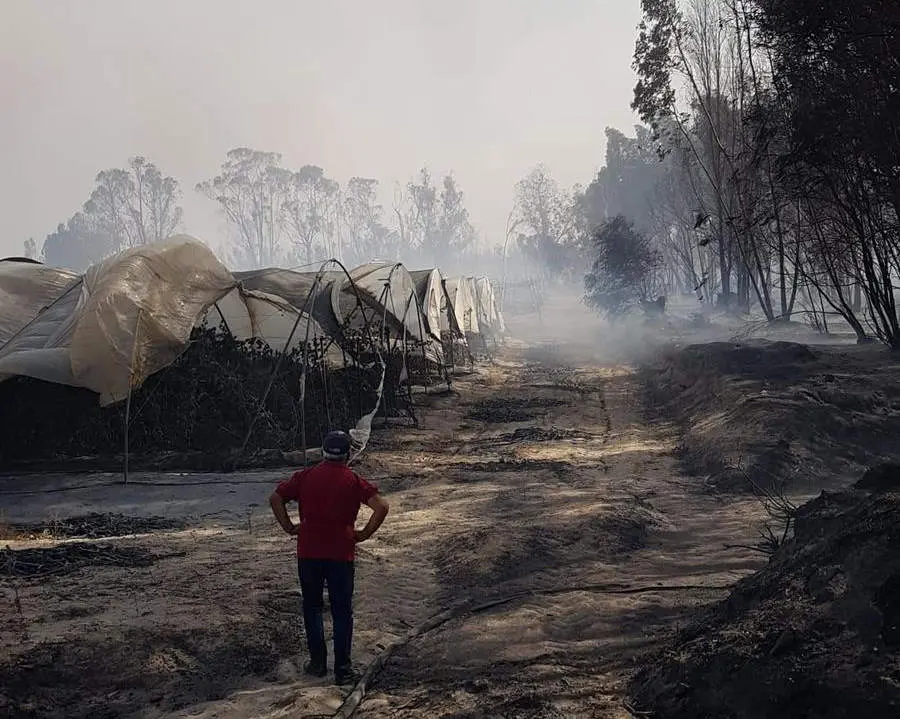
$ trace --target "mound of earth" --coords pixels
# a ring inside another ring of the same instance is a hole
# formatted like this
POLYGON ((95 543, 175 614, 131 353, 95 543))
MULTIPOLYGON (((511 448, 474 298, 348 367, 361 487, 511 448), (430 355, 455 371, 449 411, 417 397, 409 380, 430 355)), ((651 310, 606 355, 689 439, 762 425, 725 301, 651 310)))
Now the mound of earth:
POLYGON ((890 459, 900 460, 900 444, 894 439, 900 431, 900 359, 885 348, 872 346, 807 346, 791 342, 757 340, 746 342, 720 342, 691 346, 668 353, 642 372, 649 404, 659 416, 674 423, 682 433, 681 458, 686 472, 707 477, 712 488, 737 492, 752 490, 748 477, 760 485, 791 481, 799 488, 835 488, 831 481, 860 473, 867 466, 890 459))
POLYGON ((739 583, 728 599, 704 612, 693 624, 678 634, 671 646, 635 675, 629 687, 636 709, 669 719, 834 719, 853 716, 882 719, 900 717, 900 481, 884 482, 885 475, 897 477, 895 469, 880 472, 859 484, 879 483, 888 490, 869 494, 858 488, 840 493, 827 493, 799 508, 794 538, 784 545, 764 569, 739 583))

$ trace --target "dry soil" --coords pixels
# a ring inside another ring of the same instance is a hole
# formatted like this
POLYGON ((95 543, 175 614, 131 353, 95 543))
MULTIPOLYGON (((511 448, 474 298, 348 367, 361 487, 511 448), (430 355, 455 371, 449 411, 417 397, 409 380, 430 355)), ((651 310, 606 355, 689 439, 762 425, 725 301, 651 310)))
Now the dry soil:
MULTIPOLYGON (((593 340, 571 341, 549 335, 510 342, 472 375, 455 379, 452 393, 424 397, 419 426, 377 431, 357 468, 380 485, 393 508, 382 530, 359 550, 354 653, 362 666, 393 645, 391 659, 369 687, 358 717, 632 717, 626 683, 647 656, 659 651, 702 610, 725 598, 735 582, 761 567, 765 559, 751 549, 765 513, 751 493, 710 491, 709 471, 684 461, 688 415, 657 400, 663 382, 649 383, 636 367, 599 350, 593 340), (412 631, 454 606, 455 617, 421 632, 412 631), (497 600, 502 603, 473 612, 462 610, 497 600)), ((116 476, 7 478, 0 483, 0 505, 6 514, 5 568, 0 575, 5 598, 0 619, 0 708, 10 717, 261 717, 332 717, 346 696, 338 687, 300 675, 303 654, 292 540, 279 532, 264 504, 281 471, 224 475, 136 474, 126 488, 116 476), (92 512, 120 513, 119 519, 96 517, 73 526, 103 529, 75 532, 65 518, 92 512), (24 533, 14 528, 30 523, 44 528, 24 533)), ((734 419, 721 436, 729 443, 740 440, 734 419)))

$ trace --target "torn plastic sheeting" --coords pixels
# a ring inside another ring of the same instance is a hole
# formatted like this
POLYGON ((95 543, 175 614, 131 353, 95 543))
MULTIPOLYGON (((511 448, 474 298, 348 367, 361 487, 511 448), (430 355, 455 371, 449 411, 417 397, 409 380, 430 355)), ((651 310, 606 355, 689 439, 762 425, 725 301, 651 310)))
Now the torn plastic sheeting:
POLYGON ((90 267, 67 291, 65 296, 35 316, 0 349, 0 376, 24 375, 52 382, 87 388, 99 394, 101 405, 108 405, 126 398, 132 386, 138 386, 149 376, 172 363, 186 347, 193 329, 206 310, 235 286, 235 279, 207 247, 195 239, 182 235, 162 242, 126 250, 90 267))
POLYGON ((505 334, 505 323, 497 301, 493 286, 487 277, 474 278, 474 283, 479 311, 479 324, 492 331, 496 334, 505 334))
POLYGON ((371 430, 372 422, 381 404, 383 395, 386 372, 386 365, 382 358, 379 356, 382 371, 380 380, 376 395, 376 400, 374 408, 368 413, 359 419, 355 427, 349 431, 354 450, 350 461, 355 460, 365 449, 371 435, 371 430))
POLYGON ((378 264, 373 263, 354 268, 349 277, 334 283, 332 298, 334 312, 341 322, 357 329, 362 329, 366 323, 358 309, 358 296, 372 313, 379 318, 381 326, 386 329, 392 339, 397 340, 410 336, 424 345, 426 358, 439 365, 443 363, 441 341, 427 333, 425 324, 422 320, 421 311, 413 278, 403 264, 378 264))
POLYGON ((467 281, 465 277, 453 277, 445 280, 445 285, 457 319, 463 332, 474 334, 479 334, 481 330, 479 324, 477 298, 474 293, 474 282, 467 281))
POLYGON ((38 316, 49 309, 80 282, 80 276, 72 271, 40 265, 6 260, 0 262, 0 349, 4 346, 38 316))
POLYGON ((276 268, 268 268, 263 270, 235 273, 235 278, 248 290, 261 291, 284 299, 297 309, 311 316, 327 334, 338 342, 342 341, 341 324, 334 312, 331 303, 332 284, 340 278, 345 277, 342 271, 301 272, 276 268))
MULTIPOLYGON (((238 286, 207 310, 203 323, 209 327, 220 327, 240 341, 259 339, 276 352, 291 351, 307 342, 332 340, 325 331, 310 315, 301 312, 292 304, 283 298, 264 292, 246 289, 238 286), (291 336, 290 346, 286 343, 291 336)), ((326 353, 326 363, 331 367, 340 367, 344 365, 343 355, 338 347, 331 343, 326 353)))

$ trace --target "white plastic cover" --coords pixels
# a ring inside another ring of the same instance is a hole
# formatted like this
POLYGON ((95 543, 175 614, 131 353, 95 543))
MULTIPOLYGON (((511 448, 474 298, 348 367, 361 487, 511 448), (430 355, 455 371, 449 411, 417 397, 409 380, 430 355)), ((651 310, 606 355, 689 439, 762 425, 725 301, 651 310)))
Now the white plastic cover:
POLYGON ((22 375, 97 391, 103 406, 126 398, 130 386, 140 385, 147 377, 173 362, 186 346, 193 328, 209 307, 236 286, 233 276, 205 245, 188 236, 177 236, 166 241, 124 251, 90 267, 80 279, 72 276, 70 284, 48 304, 47 299, 58 290, 66 273, 39 265, 16 268, 17 283, 4 283, 3 306, 13 303, 29 309, 31 316, 23 322, 24 309, 17 320, 4 313, 0 351, 0 378, 22 375))
POLYGON ((301 312, 285 299, 264 292, 247 290, 237 286, 207 310, 204 322, 205 326, 221 328, 239 340, 261 339, 276 352, 290 351, 305 343, 319 340, 331 345, 326 354, 326 360, 331 367, 343 366, 343 358, 339 348, 333 343, 328 343, 329 336, 316 321, 301 312))
POLYGON ((479 277, 474 280, 479 310, 479 324, 483 327, 489 328, 494 334, 505 334, 505 323, 497 301, 493 286, 487 277, 479 277))
POLYGON ((457 319, 463 332, 474 334, 481 334, 478 317, 479 315, 477 297, 472 278, 455 277, 446 279, 447 291, 457 319))
POLYGON ((319 325, 335 339, 340 340, 340 323, 332 310, 330 286, 332 282, 344 276, 343 272, 334 271, 308 272, 299 272, 277 268, 266 269, 234 273, 245 289, 264 292, 287 300, 293 307, 313 317, 319 325))
POLYGON ((49 267, 39 264, 10 260, 0 261, 0 348, 4 345, 36 316, 51 307, 66 291, 80 280, 80 275, 68 270, 49 267))
POLYGON ((451 328, 447 314, 446 301, 439 270, 434 268, 429 270, 411 271, 410 275, 414 282, 422 316, 428 333, 439 342, 441 339, 441 330, 446 331, 451 328))
POLYGON ((439 339, 435 340, 427 331, 421 313, 413 279, 410 274, 402 264, 366 264, 350 271, 350 277, 334 283, 332 295, 332 303, 335 315, 343 322, 359 328, 364 322, 357 309, 356 291, 368 308, 368 317, 377 325, 386 327, 394 338, 410 337, 424 343, 426 356, 435 363, 442 364, 442 350, 439 339))

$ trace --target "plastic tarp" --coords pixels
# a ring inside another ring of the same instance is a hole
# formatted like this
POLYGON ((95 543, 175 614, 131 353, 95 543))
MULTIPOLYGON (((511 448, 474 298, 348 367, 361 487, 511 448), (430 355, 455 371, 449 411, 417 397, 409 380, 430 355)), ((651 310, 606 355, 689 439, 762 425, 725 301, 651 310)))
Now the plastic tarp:
POLYGON ((300 311, 285 299, 267 293, 236 287, 207 310, 204 322, 205 326, 218 328, 229 333, 238 340, 260 339, 276 352, 292 351, 308 342, 320 341, 327 346, 325 358, 328 365, 335 368, 344 366, 343 356, 339 348, 329 341, 330 337, 314 319, 300 311))
POLYGON ((6 344, 36 316, 47 309, 55 302, 72 286, 80 281, 80 275, 68 270, 49 267, 40 264, 10 260, 0 261, 0 347, 6 344))
POLYGON ((276 268, 235 273, 235 278, 248 290, 258 291, 282 298, 291 304, 294 308, 310 315, 329 336, 340 343, 342 339, 341 324, 332 307, 331 296, 333 283, 340 277, 345 276, 343 272, 327 271, 319 273, 294 271, 276 268))
POLYGON ((458 327, 454 327, 455 322, 451 322, 451 317, 448 313, 449 301, 446 294, 441 275, 437 268, 423 270, 411 271, 410 275, 413 279, 423 319, 430 335, 440 341, 442 332, 453 331, 459 332, 458 327))
POLYGON ((487 277, 474 278, 479 312, 479 323, 481 327, 491 331, 495 335, 505 334, 505 323, 497 301, 493 286, 487 277))
POLYGON ((426 358, 439 365, 443 363, 443 354, 439 339, 435 340, 427 330, 420 310, 414 282, 411 275, 402 264, 373 264, 359 266, 349 272, 349 276, 333 283, 332 296, 333 310, 343 324, 359 329, 365 327, 366 319, 358 308, 361 300, 367 307, 366 318, 377 328, 385 332, 393 339, 411 338, 424 344, 426 358))
POLYGON ((4 282, 2 304, 19 303, 32 316, 17 328, 5 313, 3 328, 5 340, 0 348, 0 378, 22 375, 57 383, 86 388, 99 394, 101 404, 107 405, 127 397, 130 387, 140 385, 147 377, 172 363, 185 348, 193 329, 209 307, 236 287, 235 279, 209 248, 193 238, 181 235, 163 242, 124 251, 88 268, 79 279, 76 275, 56 298, 47 303, 63 284, 62 272, 38 265, 15 268, 16 282, 4 282))
POLYGON ((464 333, 471 334, 480 334, 478 302, 473 278, 454 277, 446 279, 445 284, 456 317, 464 333))

